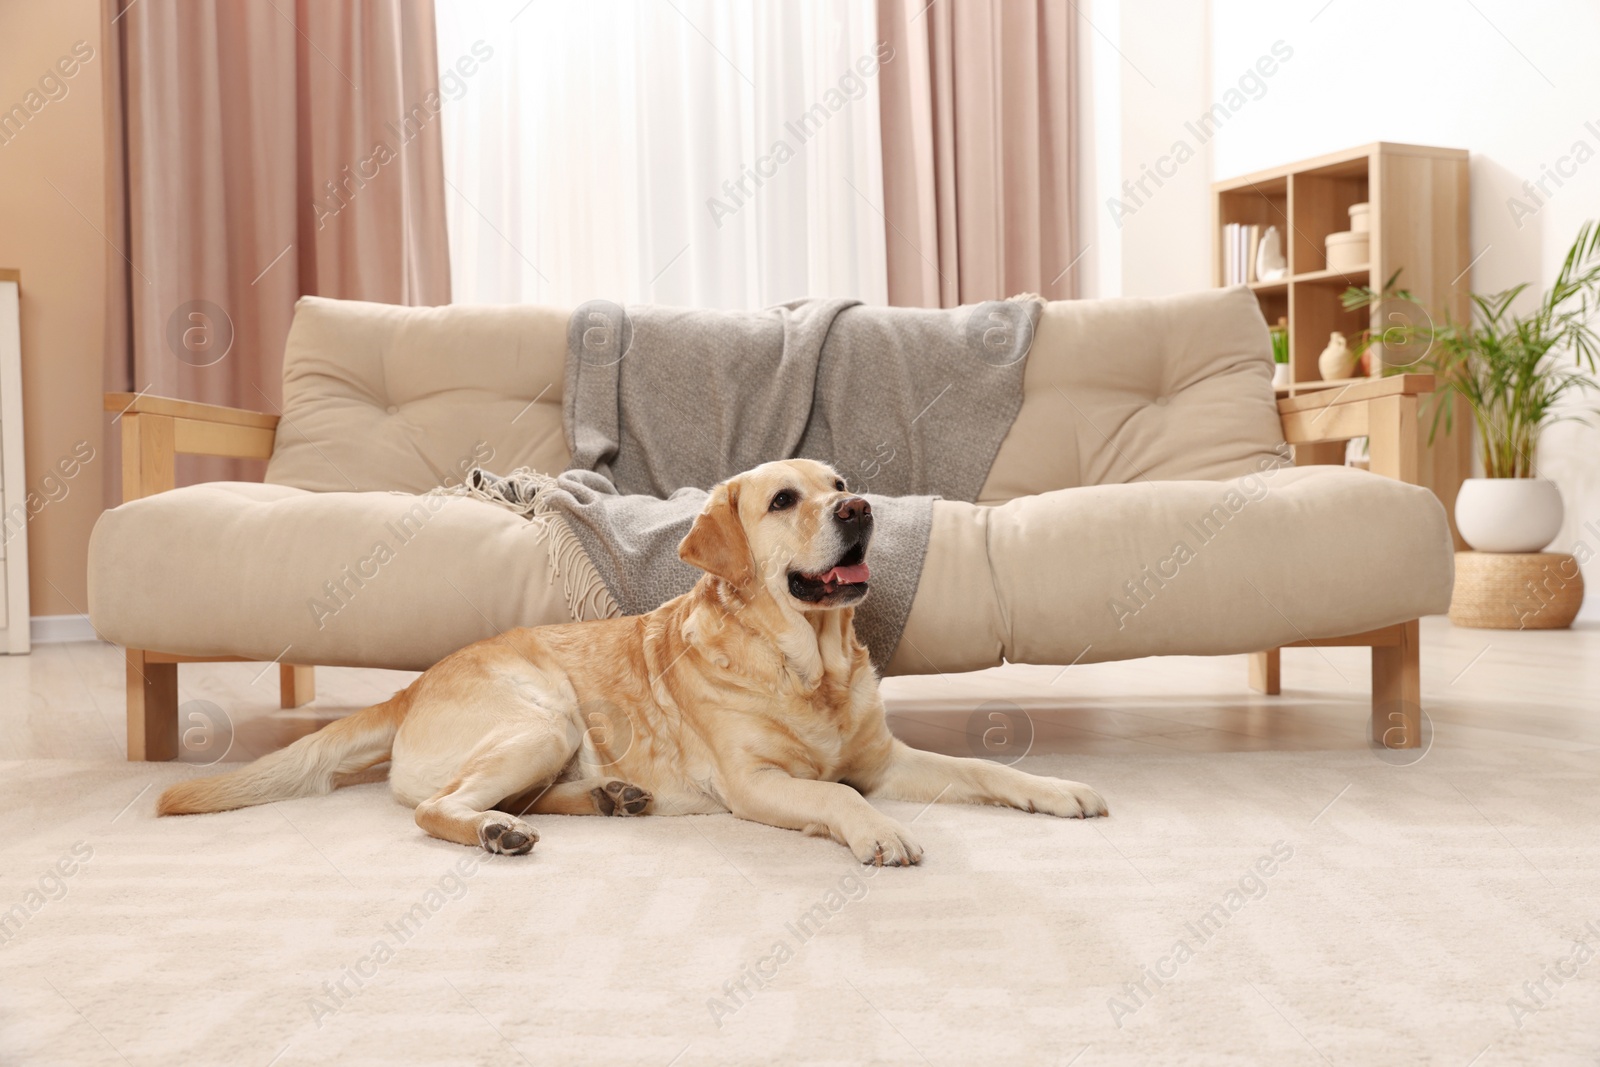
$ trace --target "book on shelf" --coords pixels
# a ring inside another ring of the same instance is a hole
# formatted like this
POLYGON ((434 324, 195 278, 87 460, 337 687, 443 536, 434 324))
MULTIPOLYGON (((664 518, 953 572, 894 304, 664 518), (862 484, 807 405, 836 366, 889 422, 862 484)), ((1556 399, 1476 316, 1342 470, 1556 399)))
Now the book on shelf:
POLYGON ((1222 269, 1223 285, 1247 284, 1257 280, 1255 262, 1260 245, 1263 227, 1253 224, 1227 223, 1223 229, 1222 252, 1222 269))

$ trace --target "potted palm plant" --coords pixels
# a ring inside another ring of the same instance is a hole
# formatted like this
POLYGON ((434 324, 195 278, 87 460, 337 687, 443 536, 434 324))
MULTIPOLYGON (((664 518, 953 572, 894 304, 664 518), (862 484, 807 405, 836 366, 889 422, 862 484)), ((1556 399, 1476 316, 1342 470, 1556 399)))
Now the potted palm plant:
MULTIPOLYGON (((1592 220, 1581 227, 1554 281, 1531 308, 1519 313, 1512 308, 1530 287, 1525 283, 1494 294, 1471 294, 1471 316, 1465 323, 1450 315, 1422 324, 1405 322, 1368 332, 1361 346, 1383 345, 1386 373, 1420 368, 1436 375, 1431 434, 1450 427, 1455 396, 1468 401, 1477 430, 1477 448, 1484 476, 1465 480, 1456 501, 1456 527, 1474 549, 1490 552, 1535 552, 1545 547, 1559 531, 1564 511, 1557 485, 1536 475, 1535 456, 1539 434, 1554 422, 1587 417, 1566 401, 1600 385, 1595 379, 1600 342, 1590 320, 1600 303, 1600 229, 1592 220), (1422 353, 1396 367, 1387 358, 1391 349, 1422 353)), ((1342 297, 1346 309, 1381 306, 1394 301, 1414 301, 1392 276, 1381 290, 1352 286, 1342 297)))

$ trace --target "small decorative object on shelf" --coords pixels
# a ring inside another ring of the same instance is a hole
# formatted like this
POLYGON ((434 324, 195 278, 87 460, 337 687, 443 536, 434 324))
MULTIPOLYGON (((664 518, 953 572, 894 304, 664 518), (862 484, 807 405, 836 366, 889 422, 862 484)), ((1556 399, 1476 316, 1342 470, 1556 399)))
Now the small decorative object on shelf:
POLYGON ((1346 443, 1344 465, 1365 470, 1371 470, 1370 445, 1370 438, 1366 437, 1353 438, 1346 443))
POLYGON ((1515 553, 1456 552, 1456 579, 1448 618, 1456 627, 1512 629, 1558 629, 1570 626, 1579 611, 1585 594, 1581 570, 1574 556, 1562 553, 1515 553))
POLYGON ((1287 261, 1284 253, 1281 234, 1276 226, 1268 226, 1261 238, 1255 264, 1256 280, 1263 282, 1276 282, 1287 276, 1287 261))
POLYGON ((1318 358, 1318 370, 1324 380, 1332 381, 1349 377, 1360 355, 1351 352, 1344 334, 1333 330, 1328 344, 1318 358))
POLYGON ((1280 317, 1277 324, 1269 329, 1274 363, 1272 383, 1275 388, 1289 386, 1291 382, 1289 355, 1289 339, 1287 319, 1280 317))
POLYGON ((1348 209, 1350 221, 1350 229, 1352 233, 1370 233, 1370 205, 1367 201, 1351 205, 1348 209))

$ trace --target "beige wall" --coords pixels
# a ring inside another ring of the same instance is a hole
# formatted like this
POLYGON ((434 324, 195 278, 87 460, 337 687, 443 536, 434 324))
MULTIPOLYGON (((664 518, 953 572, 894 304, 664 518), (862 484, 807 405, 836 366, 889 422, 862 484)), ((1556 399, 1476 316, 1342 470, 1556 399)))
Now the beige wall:
POLYGON ((0 117, 18 104, 45 102, 19 129, 9 123, 0 128, 0 266, 22 271, 21 319, 27 488, 49 500, 28 526, 32 615, 86 613, 85 559, 88 536, 101 509, 107 469, 100 409, 105 241, 103 237, 104 194, 101 100, 102 59, 98 4, 93 0, 52 0, 48 3, 0 3, 0 117), (60 479, 56 464, 72 458, 78 442, 88 442, 95 457, 69 480, 60 479), (78 41, 93 50, 93 58, 78 64, 72 53, 78 41), (65 58, 79 69, 70 77, 61 77, 56 64, 65 58))

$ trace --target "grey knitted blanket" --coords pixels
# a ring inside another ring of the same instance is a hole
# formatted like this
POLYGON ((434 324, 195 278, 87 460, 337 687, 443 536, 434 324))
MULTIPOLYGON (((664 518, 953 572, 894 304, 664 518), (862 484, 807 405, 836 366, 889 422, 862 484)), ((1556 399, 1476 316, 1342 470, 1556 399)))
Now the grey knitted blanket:
POLYGON ((850 300, 804 300, 759 311, 713 311, 589 302, 569 322, 564 421, 573 466, 541 493, 541 504, 563 517, 624 613, 641 614, 690 589, 701 573, 678 558, 677 547, 715 483, 769 460, 803 457, 830 463, 873 505, 872 592, 857 614, 857 630, 881 669, 896 649, 915 594, 928 541, 934 497, 974 500, 1021 405, 1023 369, 1042 305, 1036 297, 943 310, 867 307, 850 300))

